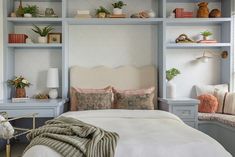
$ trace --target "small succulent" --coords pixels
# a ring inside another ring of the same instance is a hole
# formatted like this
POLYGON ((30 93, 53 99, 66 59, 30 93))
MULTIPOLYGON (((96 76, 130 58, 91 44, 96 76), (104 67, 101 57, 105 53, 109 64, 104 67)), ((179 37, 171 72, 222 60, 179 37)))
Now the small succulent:
POLYGON ((201 32, 201 35, 205 37, 211 36, 213 33, 209 31, 203 31, 205 32, 201 32))
POLYGON ((116 8, 122 9, 124 5, 125 6, 128 4, 126 4, 122 1, 118 1, 118 2, 112 4, 113 7, 116 8))
POLYGON ((96 15, 98 15, 100 13, 110 14, 110 13, 107 9, 102 6, 100 6, 100 8, 96 10, 96 15))
POLYGON ((33 24, 33 28, 34 27, 32 30, 36 33, 40 35, 42 37, 46 37, 48 34, 49 33, 53 30, 55 29, 50 25, 47 26, 41 29, 37 26, 33 24))
POLYGON ((37 15, 39 11, 37 6, 35 5, 29 6, 31 5, 27 5, 27 6, 23 8, 24 12, 24 14, 29 13, 27 14, 32 14, 33 17, 37 17, 35 16, 37 15))
POLYGON ((175 77, 180 74, 180 71, 178 69, 174 68, 167 70, 166 73, 166 78, 169 82, 170 81, 175 77))

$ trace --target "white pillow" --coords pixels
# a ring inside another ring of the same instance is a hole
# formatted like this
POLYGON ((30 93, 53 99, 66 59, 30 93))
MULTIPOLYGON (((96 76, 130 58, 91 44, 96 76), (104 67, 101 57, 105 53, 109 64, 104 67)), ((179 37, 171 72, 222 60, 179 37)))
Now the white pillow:
POLYGON ((221 84, 217 85, 195 85, 196 91, 196 95, 199 96, 203 94, 209 94, 214 95, 215 89, 226 92, 228 92, 228 84, 221 84))
POLYGON ((0 122, 3 122, 4 123, 0 123, 0 138, 3 139, 8 139, 12 138, 14 134, 14 130, 11 124, 8 122, 4 122, 3 121, 7 120, 1 115, 0 116, 0 122))

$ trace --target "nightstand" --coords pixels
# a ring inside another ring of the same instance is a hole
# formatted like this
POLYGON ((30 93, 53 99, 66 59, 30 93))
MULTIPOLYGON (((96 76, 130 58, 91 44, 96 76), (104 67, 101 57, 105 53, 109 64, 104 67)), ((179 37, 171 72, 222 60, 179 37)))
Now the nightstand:
POLYGON ((4 100, 0 101, 0 112, 7 112, 7 113, 9 117, 13 117, 25 115, 33 113, 38 113, 37 117, 40 118, 53 118, 58 116, 64 112, 65 103, 67 102, 67 99, 53 99, 43 100, 31 99, 26 102, 16 103, 14 103, 10 100, 4 100))
POLYGON ((192 127, 197 129, 198 127, 198 105, 200 101, 196 99, 185 98, 167 99, 163 98, 159 98, 159 109, 162 110, 170 112, 176 115, 182 119, 186 124, 192 127))

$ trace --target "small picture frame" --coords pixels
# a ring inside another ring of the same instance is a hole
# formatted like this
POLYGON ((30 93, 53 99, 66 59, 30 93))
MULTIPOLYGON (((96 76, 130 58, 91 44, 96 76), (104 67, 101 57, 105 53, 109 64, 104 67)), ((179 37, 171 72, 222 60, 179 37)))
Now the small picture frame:
POLYGON ((48 43, 62 43, 62 34, 60 33, 49 33, 48 36, 48 43))

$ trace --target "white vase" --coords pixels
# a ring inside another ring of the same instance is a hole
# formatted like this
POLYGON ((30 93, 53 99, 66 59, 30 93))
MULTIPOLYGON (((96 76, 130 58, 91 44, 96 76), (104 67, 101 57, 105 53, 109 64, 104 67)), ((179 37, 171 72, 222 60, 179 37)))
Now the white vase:
POLYGON ((38 43, 47 43, 47 37, 43 37, 39 36, 38 39, 38 43))
POLYGON ((118 8, 114 8, 113 10, 113 14, 116 15, 121 15, 122 13, 122 9, 118 8))
POLYGON ((25 18, 31 18, 32 16, 32 14, 26 13, 24 15, 25 18))
POLYGON ((166 88, 167 92, 166 90, 167 94, 167 96, 166 94, 167 98, 175 98, 176 96, 176 85, 172 82, 174 81, 168 81, 167 84, 167 90, 166 88))

